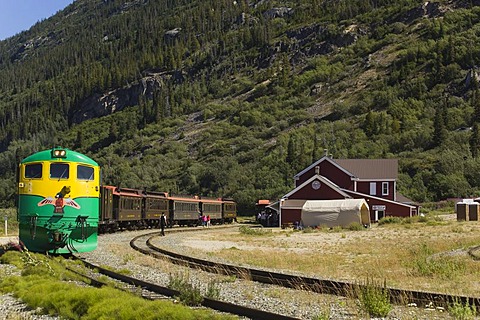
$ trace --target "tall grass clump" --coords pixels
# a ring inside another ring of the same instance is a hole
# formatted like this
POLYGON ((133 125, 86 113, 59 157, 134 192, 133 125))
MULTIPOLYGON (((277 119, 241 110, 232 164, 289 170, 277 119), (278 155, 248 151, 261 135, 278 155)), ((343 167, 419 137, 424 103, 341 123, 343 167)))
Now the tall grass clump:
POLYGON ((170 289, 178 291, 179 293, 178 299, 183 303, 188 306, 197 306, 201 305, 203 301, 203 297, 200 289, 198 285, 193 284, 190 280, 188 275, 181 273, 175 274, 170 274, 169 278, 169 282, 168 286, 170 289))
POLYGON ((315 320, 329 320, 331 318, 331 314, 330 310, 325 310, 327 311, 322 311, 313 318, 315 320))
POLYGON ((455 301, 448 309, 449 314, 455 319, 462 320, 467 320, 474 319, 476 316, 476 310, 475 306, 470 306, 468 303, 464 304, 459 301, 455 301))
POLYGON ((207 290, 205 296, 211 299, 216 299, 217 301, 220 297, 220 291, 221 293, 220 287, 219 287, 217 282, 213 281, 212 281, 207 284, 207 290))
POLYGON ((386 317, 392 309, 388 288, 386 288, 386 284, 384 282, 383 286, 379 286, 374 282, 367 279, 366 283, 357 287, 357 291, 356 293, 358 300, 359 308, 363 311, 369 315, 373 317, 386 317))

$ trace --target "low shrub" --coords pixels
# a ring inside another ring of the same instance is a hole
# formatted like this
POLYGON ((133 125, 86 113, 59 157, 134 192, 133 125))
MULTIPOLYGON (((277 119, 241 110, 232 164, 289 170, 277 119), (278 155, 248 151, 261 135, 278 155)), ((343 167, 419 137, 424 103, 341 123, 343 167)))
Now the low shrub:
POLYGON ((262 236, 267 235, 272 235, 272 230, 268 229, 260 228, 253 228, 246 226, 240 226, 239 229, 240 233, 246 235, 262 236))
POLYGON ((400 217, 388 216, 380 219, 378 223, 379 226, 383 225, 392 224, 398 224, 402 222, 402 220, 400 217))
POLYGON ((314 231, 316 230, 311 227, 307 227, 303 229, 302 232, 305 233, 311 233, 316 232, 314 231))
POLYGON ((343 232, 343 228, 340 226, 335 226, 331 228, 330 229, 329 231, 333 233, 336 233, 343 232))
POLYGON ((363 225, 357 222, 352 222, 354 223, 349 224, 346 229, 350 230, 351 231, 363 231, 365 229, 363 225))

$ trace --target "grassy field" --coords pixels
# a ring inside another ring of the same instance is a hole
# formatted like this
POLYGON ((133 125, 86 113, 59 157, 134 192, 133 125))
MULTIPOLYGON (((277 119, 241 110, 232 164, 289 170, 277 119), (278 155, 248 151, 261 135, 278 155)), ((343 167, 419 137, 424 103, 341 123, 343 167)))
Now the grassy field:
POLYGON ((239 230, 226 230, 219 233, 200 233, 193 235, 183 242, 183 246, 194 248, 194 253, 209 257, 215 256, 236 263, 305 273, 324 278, 329 278, 357 282, 373 279, 386 282, 388 286, 408 289, 423 290, 460 295, 480 296, 480 269, 477 261, 468 254, 469 249, 480 245, 480 222, 457 222, 454 213, 440 217, 432 215, 407 219, 392 219, 365 229, 308 229, 301 231, 263 228, 253 232, 247 232, 244 227, 239 230))

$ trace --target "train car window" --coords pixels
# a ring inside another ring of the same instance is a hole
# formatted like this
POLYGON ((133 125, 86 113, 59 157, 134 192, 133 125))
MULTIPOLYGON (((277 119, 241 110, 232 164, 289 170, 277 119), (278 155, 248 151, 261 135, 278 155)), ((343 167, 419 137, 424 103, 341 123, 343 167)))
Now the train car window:
POLYGON ((203 206, 204 211, 211 212, 221 212, 221 208, 220 204, 204 204, 204 208, 203 206))
POLYGON ((236 209, 235 210, 235 205, 233 204, 225 204, 225 210, 231 211, 235 211, 236 209))
POLYGON ((25 178, 31 178, 29 179, 38 178, 42 178, 42 164, 40 163, 36 164, 29 164, 25 165, 25 178))
POLYGON ((184 212, 197 212, 198 204, 194 203, 175 202, 175 210, 176 210, 184 212))
POLYGON ((64 163, 51 163, 50 166, 50 178, 67 179, 69 178, 69 165, 64 163))
POLYGON ((167 208, 167 204, 166 200, 160 199, 151 199, 149 202, 149 209, 166 210, 167 208))
POLYGON ((77 168, 77 179, 80 180, 94 180, 94 168, 86 166, 80 165, 77 168))

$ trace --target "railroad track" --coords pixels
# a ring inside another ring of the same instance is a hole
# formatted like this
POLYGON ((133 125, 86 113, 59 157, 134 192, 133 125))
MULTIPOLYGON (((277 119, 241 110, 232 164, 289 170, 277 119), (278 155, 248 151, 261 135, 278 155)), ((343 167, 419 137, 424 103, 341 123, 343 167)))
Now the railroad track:
POLYGON ((472 259, 476 260, 476 261, 480 260, 480 246, 476 246, 474 247, 469 249, 468 252, 468 253, 472 259))
MULTIPOLYGON (((322 294, 331 294, 341 296, 352 296, 352 293, 356 293, 361 292, 374 284, 362 284, 325 279, 307 277, 289 274, 274 272, 222 263, 191 257, 166 250, 158 247, 152 244, 152 239, 159 236, 159 233, 149 233, 133 238, 129 244, 132 248, 145 254, 160 258, 166 259, 173 263, 214 273, 229 275, 234 275, 240 278, 270 284, 301 290, 306 290, 322 294)), ((431 292, 398 289, 384 286, 377 286, 379 290, 386 290, 392 303, 396 304, 405 305, 414 303, 418 306, 431 306, 447 308, 455 303, 473 306, 480 310, 480 297, 474 297, 453 295, 431 292)))
MULTIPOLYGON (((94 264, 89 262, 84 259, 73 256, 77 259, 81 260, 85 266, 101 274, 124 283, 124 289, 128 291, 137 292, 141 289, 142 297, 151 300, 161 299, 166 297, 171 298, 180 296, 180 292, 175 290, 142 280, 113 271, 94 264)), ((203 297, 201 304, 203 306, 214 310, 248 318, 256 320, 299 320, 299 318, 292 317, 279 314, 256 309, 214 299, 207 297, 203 297)), ((99 281, 94 277, 80 273, 72 268, 68 269, 86 278, 88 278, 93 286, 101 286, 106 285, 103 281, 99 281)), ((159 232, 155 232, 155 234, 159 234, 159 232)), ((155 253, 151 254, 155 257, 155 253)), ((160 258, 160 255, 156 256, 160 258)))

